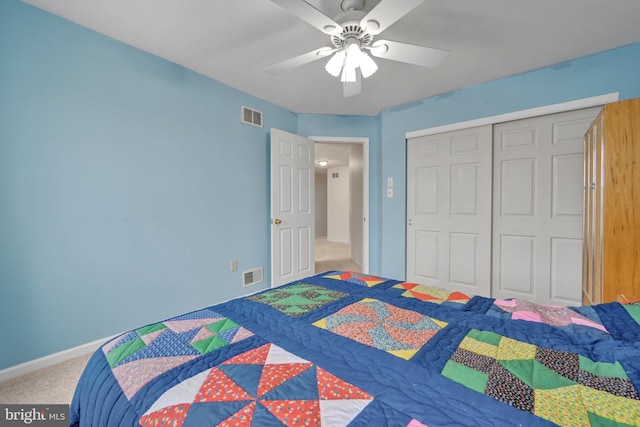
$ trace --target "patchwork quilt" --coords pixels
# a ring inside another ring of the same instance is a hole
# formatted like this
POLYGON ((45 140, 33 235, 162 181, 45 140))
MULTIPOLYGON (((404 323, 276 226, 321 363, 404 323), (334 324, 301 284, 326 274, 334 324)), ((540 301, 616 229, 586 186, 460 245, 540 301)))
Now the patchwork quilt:
POLYGON ((76 389, 71 408, 71 426, 403 426, 640 426, 640 306, 637 302, 613 303, 587 307, 543 306, 519 299, 499 300, 354 272, 330 271, 316 276, 131 330, 104 344, 91 358, 76 389))

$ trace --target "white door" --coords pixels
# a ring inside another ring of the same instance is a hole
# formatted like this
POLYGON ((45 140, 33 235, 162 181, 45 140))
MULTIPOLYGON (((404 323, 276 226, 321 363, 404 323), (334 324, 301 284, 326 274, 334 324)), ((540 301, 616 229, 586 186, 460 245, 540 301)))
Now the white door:
POLYGON ((271 168, 270 180, 271 196, 271 255, 272 287, 277 286, 312 275, 315 271, 314 258, 315 229, 314 210, 314 142, 304 137, 272 128, 270 138, 271 154, 270 158, 271 168))
POLYGON ((407 159, 407 281, 459 291, 474 295, 489 296, 490 289, 492 158, 492 125, 416 138, 408 140, 407 159))
POLYGON ((494 129, 494 197, 493 246, 493 283, 492 296, 499 298, 517 297, 544 304, 581 305, 583 209, 583 195, 584 135, 601 107, 587 109, 515 121, 496 125, 494 129))

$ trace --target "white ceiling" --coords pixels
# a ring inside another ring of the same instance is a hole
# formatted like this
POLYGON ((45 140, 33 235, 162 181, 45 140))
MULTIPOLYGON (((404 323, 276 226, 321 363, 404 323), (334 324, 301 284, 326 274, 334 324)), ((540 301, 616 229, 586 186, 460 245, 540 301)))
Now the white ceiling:
MULTIPOLYGON (((640 0, 427 0, 380 35, 386 39, 451 50, 451 54, 440 68, 432 69, 378 59, 379 71, 363 82, 361 95, 343 99, 341 82, 324 71, 325 58, 276 76, 268 75, 262 68, 329 44, 329 37, 269 0, 23 0, 79 24, 298 113, 315 113, 361 115, 375 115, 382 109, 418 100, 506 76, 577 58, 586 55, 640 41, 640 0)), ((307 0, 333 19, 340 11, 340 0, 307 0)), ((366 0, 365 10, 370 10, 380 0, 366 0)))
POLYGON ((350 144, 340 143, 322 143, 316 142, 314 145, 315 163, 316 161, 315 170, 319 173, 327 173, 327 169, 331 167, 348 166, 349 164, 350 150, 350 144), (325 160, 329 162, 327 166, 321 166, 317 164, 320 160, 325 160))

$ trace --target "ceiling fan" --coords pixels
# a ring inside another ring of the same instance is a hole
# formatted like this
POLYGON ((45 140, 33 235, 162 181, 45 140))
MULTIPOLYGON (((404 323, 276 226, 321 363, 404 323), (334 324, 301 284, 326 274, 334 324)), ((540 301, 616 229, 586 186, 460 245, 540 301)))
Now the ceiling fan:
POLYGON ((325 67, 328 73, 335 77, 339 76, 343 85, 343 93, 346 98, 361 93, 361 77, 366 78, 376 72, 378 66, 368 53, 375 57, 426 67, 435 68, 443 62, 450 52, 446 50, 387 40, 374 40, 376 36, 421 4, 424 0, 382 0, 368 13, 363 11, 365 0, 340 0, 341 12, 333 20, 304 0, 270 0, 324 33, 330 36, 331 46, 326 46, 267 67, 263 70, 274 75, 326 57, 331 56, 325 67))

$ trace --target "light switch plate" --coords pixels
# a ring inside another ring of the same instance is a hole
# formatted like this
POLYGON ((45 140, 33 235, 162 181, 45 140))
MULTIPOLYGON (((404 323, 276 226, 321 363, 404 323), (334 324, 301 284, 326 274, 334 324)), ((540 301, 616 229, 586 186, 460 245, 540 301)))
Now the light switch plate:
POLYGON ((388 177, 387 180, 387 186, 388 188, 393 187, 394 183, 393 185, 393 177, 388 177))

